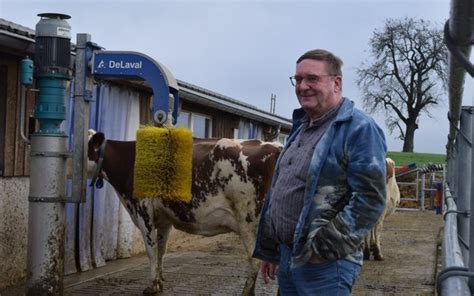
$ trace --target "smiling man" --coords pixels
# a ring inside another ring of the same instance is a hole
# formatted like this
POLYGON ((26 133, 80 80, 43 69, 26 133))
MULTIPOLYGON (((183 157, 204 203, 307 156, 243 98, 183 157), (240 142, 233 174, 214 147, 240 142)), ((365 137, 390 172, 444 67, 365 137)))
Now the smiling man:
POLYGON ((254 256, 263 260, 261 271, 265 283, 277 276, 281 295, 349 295, 361 269, 363 257, 363 240, 385 208, 385 162, 386 146, 383 132, 373 119, 354 107, 354 103, 342 95, 342 62, 337 56, 325 50, 317 49, 306 52, 296 61, 296 73, 290 79, 301 107, 293 112, 293 127, 286 145, 279 158, 271 187, 261 214, 254 256))

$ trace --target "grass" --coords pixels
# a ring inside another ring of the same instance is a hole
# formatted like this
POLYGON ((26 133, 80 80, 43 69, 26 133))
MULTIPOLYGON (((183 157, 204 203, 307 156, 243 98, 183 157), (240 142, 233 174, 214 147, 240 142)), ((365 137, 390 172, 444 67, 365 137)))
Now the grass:
POLYGON ((420 167, 424 165, 429 163, 436 164, 442 164, 446 162, 446 155, 442 154, 419 153, 413 152, 388 152, 386 156, 392 158, 395 162, 396 166, 407 165, 412 163, 416 163, 417 167, 420 167))

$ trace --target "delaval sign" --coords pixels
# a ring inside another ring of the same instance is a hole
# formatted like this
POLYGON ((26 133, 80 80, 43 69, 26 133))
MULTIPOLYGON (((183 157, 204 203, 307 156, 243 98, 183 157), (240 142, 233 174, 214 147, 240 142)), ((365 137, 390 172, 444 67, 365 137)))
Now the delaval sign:
MULTIPOLYGON (((123 69, 142 69, 143 64, 142 61, 132 62, 125 62, 121 60, 119 61, 109 60, 108 63, 108 67, 110 68, 123 69)), ((101 68, 106 68, 107 66, 104 60, 101 60, 98 65, 97 67, 100 69, 101 68)))
POLYGON ((174 98, 173 122, 176 122, 179 99, 178 94, 178 86, 176 80, 166 68, 148 56, 137 52, 119 51, 97 51, 93 53, 92 62, 92 75, 104 78, 122 77, 125 78, 140 78, 148 82, 153 91, 153 102, 152 119, 158 113, 160 113, 160 121, 166 120, 167 115, 169 108, 169 97, 171 94, 174 98))
POLYGON ((145 69, 145 64, 150 62, 147 57, 137 53, 127 52, 110 52, 104 51, 95 53, 94 57, 93 66, 93 74, 96 75, 119 76, 142 76, 145 69))

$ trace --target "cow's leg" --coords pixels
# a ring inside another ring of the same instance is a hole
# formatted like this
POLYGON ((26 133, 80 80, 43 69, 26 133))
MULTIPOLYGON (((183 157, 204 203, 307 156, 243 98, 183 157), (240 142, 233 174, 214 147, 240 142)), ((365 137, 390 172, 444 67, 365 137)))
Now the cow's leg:
POLYGON ((370 260, 370 239, 372 231, 373 230, 371 230, 368 235, 364 238, 364 250, 363 252, 364 256, 364 260, 370 260))
POLYGON ((164 280, 163 275, 163 257, 166 251, 166 247, 169 234, 171 228, 171 224, 167 223, 158 223, 157 228, 150 231, 146 230, 141 232, 144 236, 145 245, 148 257, 149 257, 149 266, 150 270, 149 279, 149 284, 147 288, 143 291, 143 294, 152 295, 163 291, 164 280))
POLYGON ((163 271, 163 258, 166 252, 167 242, 171 228, 171 224, 159 223, 159 225, 157 229, 158 249, 157 258, 158 276, 160 288, 160 290, 162 290, 163 282, 164 282, 163 271))
POLYGON ((379 222, 374 229, 374 242, 373 246, 374 260, 380 261, 384 260, 384 258, 381 250, 380 239, 380 235, 382 231, 383 227, 383 222, 379 222))
POLYGON ((253 251, 255 246, 256 236, 256 226, 255 222, 248 222, 244 220, 239 222, 240 237, 243 243, 245 249, 247 253, 249 265, 248 273, 244 288, 241 295, 255 295, 255 286, 259 268, 260 264, 259 260, 252 257, 253 251))
POLYGON ((145 246, 149 261, 149 282, 147 288, 143 292, 143 294, 148 295, 153 295, 162 290, 163 286, 162 280, 158 278, 159 271, 158 264, 158 245, 157 240, 156 229, 146 230, 141 229, 144 240, 145 246))
POLYGON ((377 222, 374 226, 370 232, 369 245, 369 249, 370 253, 374 256, 374 260, 375 260, 376 244, 376 230, 378 227, 379 223, 377 220, 377 222))

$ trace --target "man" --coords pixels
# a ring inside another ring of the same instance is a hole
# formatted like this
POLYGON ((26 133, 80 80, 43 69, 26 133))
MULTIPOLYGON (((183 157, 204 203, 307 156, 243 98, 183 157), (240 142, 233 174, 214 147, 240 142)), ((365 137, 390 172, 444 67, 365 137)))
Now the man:
POLYGON ((265 283, 277 275, 280 293, 284 295, 349 295, 361 268, 363 258, 362 245, 364 239, 385 207, 385 181, 386 171, 385 162, 386 146, 383 132, 371 118, 355 108, 353 102, 342 96, 342 61, 330 52, 318 49, 306 52, 296 61, 296 74, 290 78, 301 107, 293 113, 293 127, 286 145, 279 158, 270 190, 261 213, 254 256, 263 260, 261 271, 265 283))

